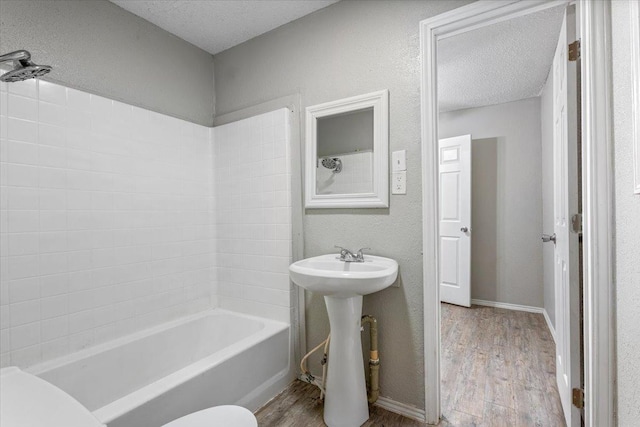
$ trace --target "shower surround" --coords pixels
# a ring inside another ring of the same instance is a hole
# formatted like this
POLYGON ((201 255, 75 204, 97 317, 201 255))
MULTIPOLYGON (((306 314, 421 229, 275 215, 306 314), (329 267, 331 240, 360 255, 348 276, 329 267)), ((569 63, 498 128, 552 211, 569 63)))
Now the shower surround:
POLYGON ((25 368, 188 315, 220 306, 289 323, 290 304, 287 268, 291 258, 290 172, 288 110, 281 110, 213 129, 44 81, 31 80, 0 85, 0 266, 0 366, 16 365, 25 368))

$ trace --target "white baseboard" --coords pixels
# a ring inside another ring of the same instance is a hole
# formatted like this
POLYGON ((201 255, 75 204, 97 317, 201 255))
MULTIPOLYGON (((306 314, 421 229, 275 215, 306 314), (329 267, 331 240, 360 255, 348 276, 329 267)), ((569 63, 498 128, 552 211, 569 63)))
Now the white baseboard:
POLYGON ((553 326, 546 310, 547 309, 543 309, 543 314, 549 330, 555 343, 557 343, 556 338, 556 334, 554 326, 553 326))
POLYGON ((479 305, 512 310, 529 312, 542 314, 544 310, 543 308, 537 307, 514 304, 483 300, 476 299, 472 299, 471 304, 479 305))
POLYGON ((426 418, 426 414, 424 409, 420 409, 413 406, 398 402, 388 398, 380 396, 374 404, 375 405, 384 409, 421 422, 425 422, 426 418))
POLYGON ((498 308, 521 311, 544 314, 543 315, 549 330, 555 342, 556 342, 556 337, 555 330, 545 309, 544 308, 499 302, 483 300, 473 299, 472 298, 471 303, 476 305, 493 307, 498 308))

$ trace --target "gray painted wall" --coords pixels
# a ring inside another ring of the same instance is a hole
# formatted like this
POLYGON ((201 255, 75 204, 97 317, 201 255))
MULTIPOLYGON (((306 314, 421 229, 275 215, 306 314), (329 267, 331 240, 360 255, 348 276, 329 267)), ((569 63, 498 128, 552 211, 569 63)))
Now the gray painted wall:
MULTIPOLYGON (((303 220, 305 239, 305 257, 335 252, 334 243, 354 249, 370 245, 373 253, 397 259, 400 265, 400 288, 392 287, 364 298, 364 312, 376 316, 379 321, 381 366, 380 373, 381 395, 424 409, 424 389, 421 233, 422 226, 421 203, 419 64, 419 21, 465 4, 470 1, 435 1, 342 1, 214 56, 217 114, 224 114, 286 95, 300 93, 303 107, 383 89, 390 90, 390 151, 407 149, 407 196, 391 196, 389 209, 306 210, 303 220)), ((307 346, 311 348, 323 340, 330 331, 323 298, 307 293, 307 346)), ((320 366, 315 358, 310 364, 317 373, 320 366)))
MULTIPOLYGON (((554 230, 553 195, 553 95, 552 74, 550 73, 541 95, 541 138, 542 160, 542 233, 547 234, 552 234, 554 230)), ((548 243, 542 245, 543 255, 543 262, 544 304, 544 308, 547 313, 552 324, 555 329, 555 296, 554 273, 554 245, 548 243)))
POLYGON ((41 1, 15 1, 1 0, 0 5, 0 53, 21 49, 31 51, 34 62, 53 66, 54 70, 43 79, 208 126, 212 125, 214 110, 213 59, 210 54, 105 0, 41 1))
POLYGON ((540 98, 531 98, 519 101, 440 114, 440 138, 466 134, 472 134, 472 150, 479 148, 483 159, 474 159, 472 165, 483 170, 473 172, 473 179, 479 180, 471 188, 481 194, 473 194, 472 215, 472 298, 538 307, 543 307, 543 272, 541 235, 542 227, 542 184, 540 98), (486 144, 491 141, 497 145, 497 154, 491 153, 493 147, 486 144), (495 207, 486 206, 495 203, 495 207))
POLYGON ((638 360, 640 352, 640 282, 640 195, 633 195, 632 124, 633 116, 631 108, 633 83, 631 74, 629 1, 613 1, 612 8, 613 80, 615 191, 615 263, 617 335, 616 339, 617 353, 617 387, 618 425, 622 427, 637 425, 640 418, 640 364, 638 360))

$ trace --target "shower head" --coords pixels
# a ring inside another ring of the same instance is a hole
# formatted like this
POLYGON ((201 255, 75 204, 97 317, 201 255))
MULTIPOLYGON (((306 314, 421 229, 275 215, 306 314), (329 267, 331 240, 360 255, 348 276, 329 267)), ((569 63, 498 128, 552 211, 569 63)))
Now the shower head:
POLYGON ((48 73, 51 71, 52 67, 45 65, 37 65, 30 60, 31 57, 29 52, 24 50, 19 50, 0 56, 0 63, 11 61, 14 63, 14 68, 4 74, 0 75, 0 81, 7 82, 16 82, 39 77, 48 73))
POLYGON ((331 170, 335 173, 340 173, 342 170, 342 161, 338 158, 332 158, 326 157, 321 160, 322 165, 326 168, 331 170))

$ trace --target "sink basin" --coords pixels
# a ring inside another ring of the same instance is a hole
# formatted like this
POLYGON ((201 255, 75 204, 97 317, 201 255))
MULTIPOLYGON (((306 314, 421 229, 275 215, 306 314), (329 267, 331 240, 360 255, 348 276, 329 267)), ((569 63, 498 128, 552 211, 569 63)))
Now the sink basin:
POLYGON ((360 331, 363 296, 385 289, 395 282, 398 274, 398 265, 395 260, 377 256, 365 255, 364 262, 341 262, 338 255, 330 254, 301 260, 289 266, 290 276, 293 282, 309 291, 324 296, 331 329, 323 419, 328 427, 349 427, 360 426, 369 418, 360 331))
POLYGON ((395 260, 377 256, 365 255, 365 262, 358 263, 340 261, 337 254, 329 254, 320 256, 304 259, 290 265, 290 276, 293 282, 306 289, 319 295, 346 298, 361 295, 366 295, 386 288, 396 281, 399 266, 395 260))

